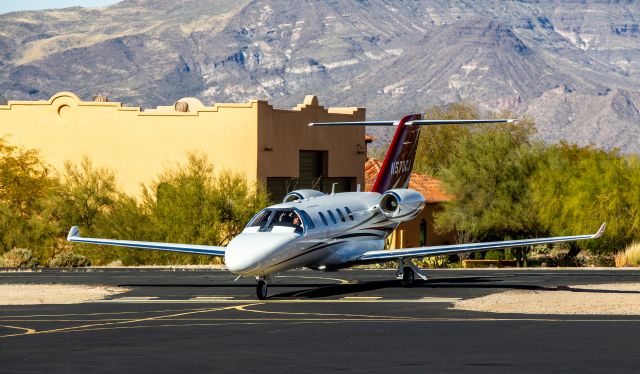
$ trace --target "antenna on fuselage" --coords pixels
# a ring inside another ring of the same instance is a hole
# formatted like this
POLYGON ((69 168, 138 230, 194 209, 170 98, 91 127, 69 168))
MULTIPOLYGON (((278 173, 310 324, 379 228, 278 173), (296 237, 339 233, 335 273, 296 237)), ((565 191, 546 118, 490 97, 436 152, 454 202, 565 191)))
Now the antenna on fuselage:
POLYGON ((361 184, 357 184, 357 191, 355 192, 361 192, 361 184))
POLYGON ((335 194, 335 189, 336 185, 340 184, 338 183, 332 183, 332 186, 331 195, 335 194))

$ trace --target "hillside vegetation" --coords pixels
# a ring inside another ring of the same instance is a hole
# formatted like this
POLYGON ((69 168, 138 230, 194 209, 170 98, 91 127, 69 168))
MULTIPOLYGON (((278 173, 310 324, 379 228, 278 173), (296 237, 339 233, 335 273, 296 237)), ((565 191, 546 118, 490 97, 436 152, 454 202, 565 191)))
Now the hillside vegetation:
POLYGON ((0 252, 5 266, 66 266, 105 265, 115 262, 127 265, 156 264, 197 264, 220 263, 220 259, 204 256, 74 244, 65 241, 70 226, 78 225, 83 235, 138 240, 215 245, 225 245, 231 237, 239 233, 250 218, 268 203, 266 194, 260 185, 251 185, 241 176, 225 171, 214 174, 213 165, 202 155, 190 154, 186 163, 169 168, 151 184, 142 187, 141 199, 128 196, 117 189, 113 172, 93 165, 87 157, 78 164, 68 163, 59 174, 43 162, 36 151, 19 149, 0 139, 0 252))

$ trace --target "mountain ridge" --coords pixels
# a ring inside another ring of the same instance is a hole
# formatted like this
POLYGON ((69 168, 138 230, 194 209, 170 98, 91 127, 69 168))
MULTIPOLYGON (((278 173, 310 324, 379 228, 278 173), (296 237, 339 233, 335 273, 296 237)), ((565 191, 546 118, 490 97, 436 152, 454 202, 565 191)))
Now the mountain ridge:
POLYGON ((640 153, 636 134, 640 135, 640 120, 636 112, 640 104, 640 5, 636 2, 562 1, 500 1, 496 0, 418 1, 367 0, 345 1, 210 0, 196 1, 126 0, 111 6, 93 9, 77 8, 9 13, 0 16, 0 95, 10 100, 47 99, 57 91, 73 91, 86 99, 98 94, 132 105, 148 108, 169 103, 189 95, 206 102, 242 102, 256 98, 268 100, 276 106, 293 107, 307 94, 316 94, 325 106, 366 106, 368 118, 394 118, 404 113, 463 100, 477 105, 482 110, 498 111, 507 109, 519 115, 530 115, 538 122, 540 138, 551 143, 560 140, 620 149, 626 153, 640 153))

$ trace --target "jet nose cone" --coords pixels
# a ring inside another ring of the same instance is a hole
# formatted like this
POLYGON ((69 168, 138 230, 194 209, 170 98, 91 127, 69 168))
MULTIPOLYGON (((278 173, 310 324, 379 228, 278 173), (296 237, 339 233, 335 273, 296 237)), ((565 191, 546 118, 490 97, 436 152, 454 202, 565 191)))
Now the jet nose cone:
POLYGON ((229 271, 239 274, 246 275, 261 275, 275 258, 274 254, 283 248, 296 237, 293 235, 283 235, 271 233, 246 233, 239 235, 228 244, 225 253, 225 263, 229 271))
POLYGON ((227 246, 225 253, 225 263, 229 271, 240 274, 244 274, 251 271, 257 264, 253 256, 249 255, 248 251, 244 249, 242 245, 240 245, 234 238, 227 246))

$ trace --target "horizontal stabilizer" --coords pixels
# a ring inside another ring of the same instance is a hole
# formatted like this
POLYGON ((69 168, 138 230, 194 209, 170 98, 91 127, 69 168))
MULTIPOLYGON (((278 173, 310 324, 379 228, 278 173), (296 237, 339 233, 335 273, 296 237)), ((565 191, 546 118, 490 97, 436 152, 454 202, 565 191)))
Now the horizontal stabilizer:
MULTIPOLYGON (((517 121, 516 119, 446 119, 442 120, 419 120, 407 121, 404 125, 411 126, 423 126, 446 125, 460 125, 483 124, 510 123, 517 121)), ((390 121, 382 120, 380 121, 359 121, 337 122, 313 122, 308 124, 308 126, 398 126, 400 121, 390 121)))
POLYGON ((435 125, 460 125, 483 124, 510 123, 517 121, 514 119, 468 119, 452 120, 447 119, 443 120, 418 120, 405 122, 407 126, 416 125, 426 126, 435 125))
POLYGON ((308 124, 308 126, 397 126, 399 121, 352 121, 350 122, 313 122, 308 124))
POLYGON ((73 226, 70 230, 66 240, 70 242, 113 246, 133 248, 158 250, 183 253, 197 254, 215 256, 224 256, 225 252, 225 247, 188 244, 183 244, 167 243, 120 240, 93 238, 85 238, 80 236, 78 226, 73 226))

